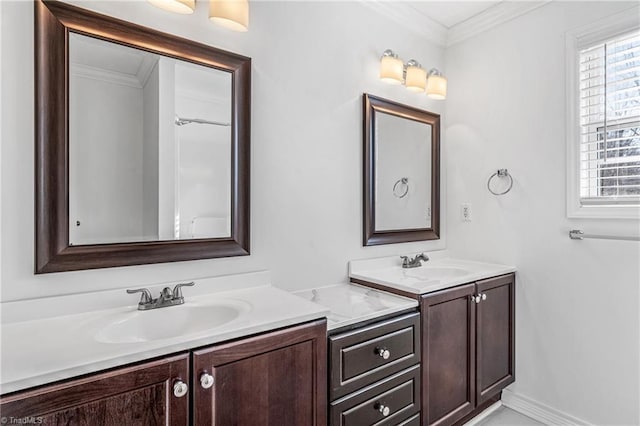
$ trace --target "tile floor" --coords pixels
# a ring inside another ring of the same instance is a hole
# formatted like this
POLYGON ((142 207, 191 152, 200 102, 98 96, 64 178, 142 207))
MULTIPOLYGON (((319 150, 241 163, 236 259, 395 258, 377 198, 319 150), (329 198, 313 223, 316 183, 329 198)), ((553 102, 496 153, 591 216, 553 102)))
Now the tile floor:
POLYGON ((476 424, 475 426, 543 426, 543 424, 531 418, 517 412, 507 407, 501 406, 487 417, 476 424))

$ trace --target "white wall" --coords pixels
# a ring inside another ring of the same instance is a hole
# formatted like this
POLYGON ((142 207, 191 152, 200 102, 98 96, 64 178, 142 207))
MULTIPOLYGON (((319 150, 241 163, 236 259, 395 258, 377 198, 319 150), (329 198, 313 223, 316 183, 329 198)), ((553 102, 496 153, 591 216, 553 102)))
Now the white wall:
POLYGON ((159 122, 160 114, 159 109, 160 65, 156 63, 143 87, 143 136, 142 165, 143 169, 142 184, 143 219, 142 228, 145 239, 154 240, 158 238, 159 204, 159 179, 158 175, 159 169, 159 122))
POLYGON ((252 2, 250 32, 235 33, 213 25, 207 20, 207 2, 198 2, 196 14, 188 16, 172 14, 153 7, 146 2, 89 2, 84 5, 94 10, 251 57, 253 61, 251 203, 251 256, 54 274, 34 275, 33 242, 34 157, 33 64, 33 7, 31 2, 3 2, 2 17, 2 196, 2 301, 131 286, 264 269, 271 269, 275 284, 287 288, 305 288, 347 280, 347 260, 443 248, 446 241, 414 243, 362 248, 362 93, 366 92, 439 113, 445 104, 378 81, 378 59, 384 49, 393 48, 404 58, 414 57, 426 66, 444 68, 442 50, 357 2, 252 2))
POLYGON ((75 245, 118 242, 123 241, 140 241, 143 236, 143 134, 144 124, 142 88, 101 77, 84 76, 71 66, 69 78, 69 129, 69 212, 70 242, 75 245))
POLYGON ((630 7, 634 3, 592 2, 554 2, 449 49, 446 56, 449 81, 449 97, 446 104, 447 125, 444 140, 449 151, 446 159, 449 245, 457 255, 515 264, 518 269, 517 296, 517 380, 511 388, 514 393, 596 425, 636 425, 640 423, 639 361, 639 321, 640 245, 635 242, 596 240, 571 241, 567 231, 576 227, 592 233, 639 234, 636 221, 568 220, 565 213, 565 42, 565 32, 630 7), (504 166, 516 179, 512 192, 502 197, 493 196, 486 189, 487 177, 504 166), (472 203, 473 222, 460 222, 460 203, 472 203))

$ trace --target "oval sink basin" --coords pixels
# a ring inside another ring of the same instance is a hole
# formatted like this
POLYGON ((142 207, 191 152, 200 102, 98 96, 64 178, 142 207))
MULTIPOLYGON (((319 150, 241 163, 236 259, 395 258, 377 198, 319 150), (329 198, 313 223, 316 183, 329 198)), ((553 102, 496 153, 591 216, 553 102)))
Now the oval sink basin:
POLYGON ((250 310, 250 305, 241 301, 229 302, 219 303, 191 305, 187 304, 178 306, 161 308, 147 311, 139 311, 120 313, 97 332, 95 339, 100 342, 107 343, 133 343, 160 340, 199 333, 219 327, 236 319, 244 312, 250 310))

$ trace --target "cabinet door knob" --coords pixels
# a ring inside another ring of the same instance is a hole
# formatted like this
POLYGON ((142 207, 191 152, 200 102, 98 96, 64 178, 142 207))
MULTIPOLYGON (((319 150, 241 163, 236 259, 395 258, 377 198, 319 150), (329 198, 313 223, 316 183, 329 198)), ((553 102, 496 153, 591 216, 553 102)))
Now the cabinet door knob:
POLYGON ((385 348, 378 348, 377 347, 376 352, 379 356, 385 360, 389 359, 391 354, 389 350, 385 348))
POLYGON ((476 304, 480 303, 481 299, 482 298, 478 295, 479 296, 471 295, 470 297, 471 301, 476 303, 476 304))
POLYGON ((207 389, 211 388, 214 384, 215 381, 213 376, 205 372, 200 377, 200 381, 202 388, 207 389))
POLYGON ((182 397, 186 395, 188 391, 188 385, 181 380, 177 380, 174 384, 173 388, 173 392, 175 397, 182 397))
POLYGON ((375 408, 385 417, 387 417, 390 413, 390 409, 389 407, 385 405, 380 403, 376 403, 374 407, 375 408))
POLYGON ((484 293, 483 292, 481 296, 483 301, 487 299, 487 295, 484 293))

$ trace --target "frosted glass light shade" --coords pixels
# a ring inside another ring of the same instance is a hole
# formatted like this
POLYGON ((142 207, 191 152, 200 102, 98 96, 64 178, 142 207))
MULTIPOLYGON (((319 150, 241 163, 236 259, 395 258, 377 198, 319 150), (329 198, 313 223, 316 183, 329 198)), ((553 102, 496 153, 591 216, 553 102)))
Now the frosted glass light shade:
POLYGON ((382 56, 380 64, 380 79, 385 82, 391 84, 400 85, 403 81, 403 71, 404 65, 401 59, 396 56, 382 56))
POLYGON ((168 11, 181 14, 192 14, 195 9, 195 0, 148 0, 149 3, 155 6, 168 11))
POLYGON ((447 82, 446 78, 439 73, 434 73, 430 72, 427 81, 427 86, 426 91, 428 96, 433 99, 442 100, 446 99, 447 87, 447 82))
POLYGON ((413 65, 411 61, 407 64, 406 72, 405 85, 408 90, 416 92, 421 92, 425 91, 426 86, 427 82, 427 71, 417 64, 413 65))
POLYGON ((227 28, 235 31, 244 32, 248 31, 249 19, 249 7, 248 0, 210 0, 209 13, 209 19, 213 22, 227 28))

